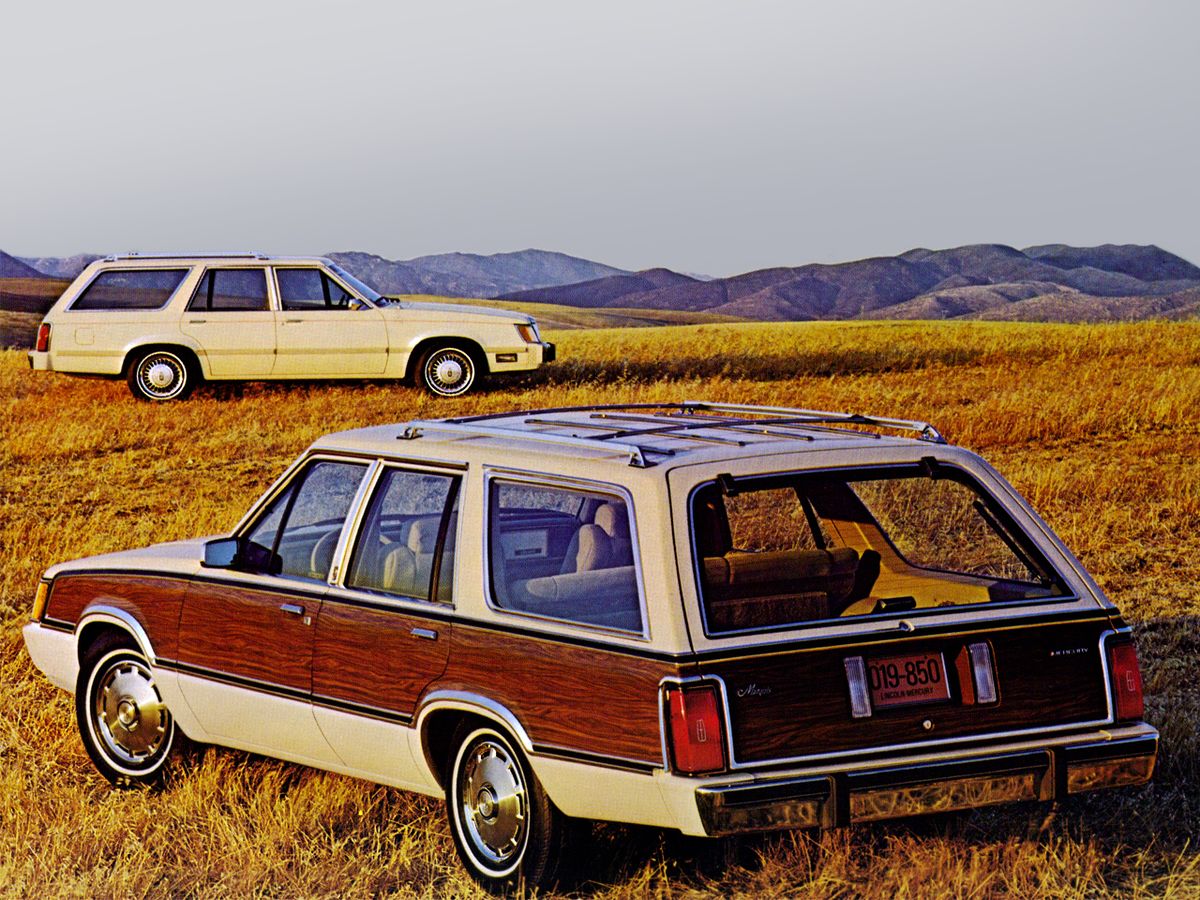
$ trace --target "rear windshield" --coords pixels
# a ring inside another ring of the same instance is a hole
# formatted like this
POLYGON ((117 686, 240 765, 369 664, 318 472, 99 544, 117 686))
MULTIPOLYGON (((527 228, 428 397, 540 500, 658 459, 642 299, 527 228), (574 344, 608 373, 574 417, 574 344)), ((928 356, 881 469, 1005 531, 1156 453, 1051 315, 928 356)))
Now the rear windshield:
POLYGON ((780 629, 811 621, 912 611, 941 607, 1049 598, 1068 594, 1060 578, 1020 528, 978 484, 960 470, 944 466, 931 470, 913 466, 828 473, 731 479, 726 476, 697 489, 692 496, 693 546, 708 634, 780 629))
POLYGON ((153 269, 121 270, 111 269, 100 272, 71 305, 71 310, 147 310, 160 308, 166 304, 186 275, 189 269, 153 269))

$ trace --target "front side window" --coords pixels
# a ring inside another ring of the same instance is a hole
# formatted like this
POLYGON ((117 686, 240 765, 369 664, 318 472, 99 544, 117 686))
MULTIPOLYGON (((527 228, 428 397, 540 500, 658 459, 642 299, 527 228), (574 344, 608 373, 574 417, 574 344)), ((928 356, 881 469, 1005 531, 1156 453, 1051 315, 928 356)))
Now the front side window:
POLYGON ((99 273, 70 306, 70 310, 154 310, 164 306, 188 273, 188 269, 147 269, 125 270, 110 269, 99 273))
POLYGON ((275 270, 283 309, 293 311, 340 309, 348 309, 354 297, 345 289, 321 270, 316 268, 280 268, 275 270))
POLYGON ((219 268, 206 271, 188 305, 188 311, 266 311, 268 307, 265 269, 231 269, 219 268))
POLYGON ((348 572, 345 586, 396 596, 449 603, 452 599, 457 509, 458 479, 448 475, 388 468, 380 479, 369 507, 348 572))
POLYGON ((488 513, 488 546, 492 599, 498 608, 630 632, 642 632, 642 618, 628 507, 623 497, 601 491, 547 486, 497 479, 490 482, 488 513))
POLYGON ((249 540, 277 554, 281 560, 280 575, 323 581, 328 577, 338 539, 351 504, 367 468, 366 464, 322 460, 310 464, 275 500, 251 530, 249 540))
POLYGON ((919 466, 718 481, 698 488, 692 496, 693 544, 708 633, 785 628, 809 621, 992 602, 1039 599, 1067 595, 1067 589, 1035 546, 982 487, 956 468, 940 467, 933 475, 919 466))

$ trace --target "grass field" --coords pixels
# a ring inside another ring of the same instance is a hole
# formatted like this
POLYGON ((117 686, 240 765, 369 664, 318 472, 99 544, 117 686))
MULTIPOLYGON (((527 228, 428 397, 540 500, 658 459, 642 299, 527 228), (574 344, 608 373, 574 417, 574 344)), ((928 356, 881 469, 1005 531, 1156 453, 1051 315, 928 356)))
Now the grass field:
POLYGON ((313 438, 329 430, 431 416, 580 403, 707 399, 860 411, 930 420, 955 442, 981 452, 1029 498, 1135 624, 1146 678, 1148 716, 1164 734, 1160 768, 1152 786, 1072 800, 1047 823, 1037 806, 812 834, 796 833, 749 839, 722 851, 645 829, 605 826, 595 828, 588 881, 577 889, 604 897, 780 896, 1037 897, 1200 896, 1200 688, 1200 324, 1089 325, 823 323, 787 325, 705 325, 556 332, 561 362, 458 402, 436 402, 407 387, 383 384, 205 387, 184 405, 150 406, 133 402, 122 383, 32 374, 19 351, 0 352, 0 513, 0 896, 54 897, 475 895, 458 866, 438 802, 231 751, 207 751, 160 793, 116 793, 92 770, 74 728, 70 697, 50 687, 24 656, 19 633, 40 571, 58 560, 229 529, 255 497, 313 438))

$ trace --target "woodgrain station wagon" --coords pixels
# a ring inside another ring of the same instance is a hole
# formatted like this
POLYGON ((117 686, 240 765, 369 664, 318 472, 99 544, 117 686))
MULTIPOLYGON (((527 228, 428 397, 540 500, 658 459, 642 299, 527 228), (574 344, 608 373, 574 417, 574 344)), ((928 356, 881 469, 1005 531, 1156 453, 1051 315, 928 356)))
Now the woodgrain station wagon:
POLYGON ((463 395, 490 373, 526 372, 554 359, 555 345, 542 341, 535 321, 526 314, 476 306, 389 300, 326 258, 236 254, 112 256, 92 263, 71 284, 42 321, 29 361, 32 369, 125 378, 134 397, 154 401, 182 400, 201 380, 254 380, 368 378, 411 380, 439 397, 463 395))
POLYGON ((24 638, 34 661, 57 686, 74 691, 83 741, 100 772, 121 785, 157 779, 179 736, 244 749, 444 798, 463 864, 489 887, 552 881, 574 819, 597 819, 664 827, 698 836, 851 823, 1020 800, 1047 800, 1151 778, 1159 735, 1145 722, 1137 654, 1120 614, 1028 504, 986 463, 919 422, 810 411, 688 402, 544 410, 366 428, 322 437, 273 485, 228 537, 172 543, 56 565, 45 573, 24 638))

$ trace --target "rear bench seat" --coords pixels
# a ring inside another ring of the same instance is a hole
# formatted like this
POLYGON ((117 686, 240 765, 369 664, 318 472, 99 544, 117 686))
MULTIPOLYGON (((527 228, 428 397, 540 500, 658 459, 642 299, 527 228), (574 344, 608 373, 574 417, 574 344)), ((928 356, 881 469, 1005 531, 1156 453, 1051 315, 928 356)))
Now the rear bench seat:
POLYGON ((708 628, 713 631, 739 630, 793 622, 828 618, 839 614, 853 595, 860 556, 854 548, 835 548, 830 550, 797 550, 750 552, 731 551, 723 556, 703 558, 703 572, 708 628))
POLYGON ((508 608, 596 625, 640 632, 641 624, 635 566, 629 565, 539 577, 513 582, 509 588, 508 608))

